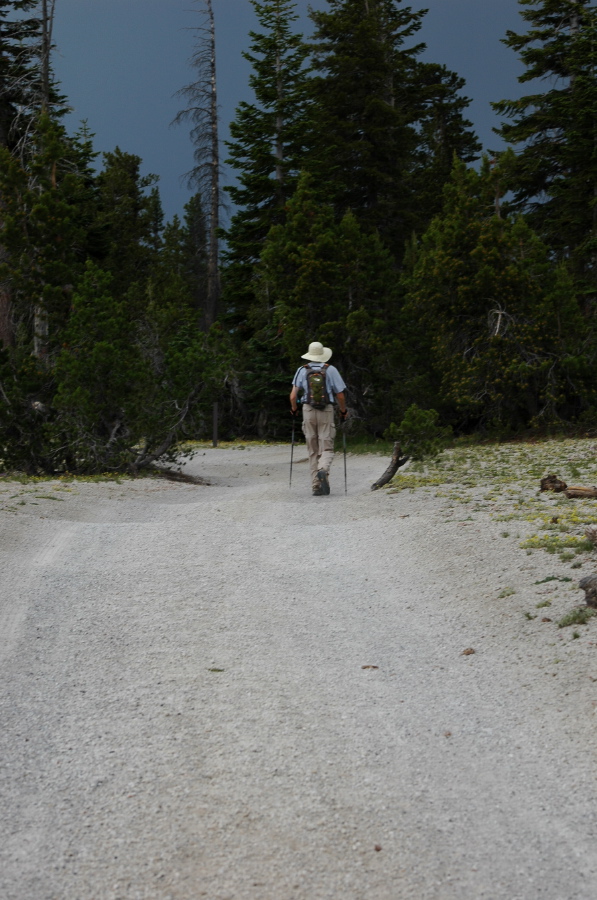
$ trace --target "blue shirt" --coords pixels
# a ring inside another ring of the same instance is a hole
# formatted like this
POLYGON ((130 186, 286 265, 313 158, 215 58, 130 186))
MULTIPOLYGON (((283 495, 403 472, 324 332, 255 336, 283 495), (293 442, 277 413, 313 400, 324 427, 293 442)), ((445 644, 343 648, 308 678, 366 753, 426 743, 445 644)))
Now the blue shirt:
MULTIPOLYGON (((326 371, 326 383, 328 394, 329 402, 334 403, 335 394, 345 391, 346 386, 337 369, 333 366, 328 364, 326 371)), ((306 400, 308 385, 305 364, 296 371, 292 384, 297 387, 297 393, 303 390, 302 397, 297 402, 305 402, 306 400)), ((318 371, 322 369, 325 364, 314 362, 308 362, 308 364, 313 371, 318 371)))

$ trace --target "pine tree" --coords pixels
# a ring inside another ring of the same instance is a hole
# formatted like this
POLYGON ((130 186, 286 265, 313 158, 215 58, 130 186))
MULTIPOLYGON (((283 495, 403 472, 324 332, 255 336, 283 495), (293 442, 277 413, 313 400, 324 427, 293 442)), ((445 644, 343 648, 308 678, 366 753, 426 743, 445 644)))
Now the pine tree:
POLYGON ((140 315, 125 299, 114 295, 111 276, 89 262, 73 296, 72 311, 63 333, 63 347, 57 359, 55 372, 56 392, 52 402, 53 415, 47 426, 50 465, 59 470, 67 467, 70 471, 102 472, 108 470, 136 471, 161 458, 174 458, 177 441, 198 434, 214 394, 225 376, 227 365, 224 343, 214 332, 208 337, 197 328, 196 312, 179 296, 172 296, 165 282, 160 289, 151 291, 140 315))
POLYGON ((500 216, 495 211, 495 180, 487 159, 480 173, 456 164, 452 183, 446 188, 443 213, 433 221, 417 249, 411 251, 411 269, 404 277, 406 296, 403 325, 417 349, 418 370, 432 369, 428 384, 440 406, 440 412, 460 428, 469 429, 490 424, 501 428, 544 427, 562 419, 570 420, 595 403, 595 349, 590 342, 591 329, 580 312, 573 284, 564 267, 555 265, 547 248, 523 219, 500 216))
POLYGON ((0 269, 0 281, 9 288, 12 299, 12 330, 19 344, 27 346, 28 352, 45 357, 51 356, 60 340, 60 330, 68 314, 72 285, 82 270, 87 253, 88 229, 92 217, 91 208, 93 200, 89 177, 93 154, 86 136, 67 138, 63 128, 46 116, 41 116, 36 131, 36 152, 23 164, 5 149, 0 149, 0 190, 3 219, 0 231, 0 244, 6 249, 6 258, 0 269), (40 317, 47 324, 43 353, 36 352, 37 330, 40 317))
POLYGON ((14 150, 30 127, 40 107, 36 99, 36 86, 39 82, 39 49, 41 41, 41 25, 39 17, 28 15, 39 6, 38 0, 0 0, 0 146, 14 150))
POLYGON ((142 160, 136 155, 125 153, 118 148, 103 155, 104 165, 95 181, 96 199, 96 214, 93 226, 96 237, 96 261, 113 277, 112 290, 121 297, 135 284, 144 284, 149 274, 151 264, 159 248, 163 217, 158 195, 153 189, 158 179, 153 175, 141 175, 142 160))
POLYGON ((182 223, 176 215, 164 228, 160 252, 152 267, 152 279, 162 296, 168 296, 195 310, 197 326, 199 325, 204 307, 207 284, 207 265, 204 215, 200 195, 196 193, 185 206, 185 215, 182 223))
POLYGON ((412 174, 412 191, 417 200, 418 220, 415 224, 415 229, 419 234, 424 231, 433 217, 441 211, 443 186, 450 180, 454 158, 470 164, 480 156, 481 146, 472 129, 472 123, 463 115, 471 100, 461 94, 466 81, 442 65, 418 62, 416 67, 416 108, 418 142, 412 174))
POLYGON ((252 285, 253 269, 259 259, 267 233, 272 226, 283 221, 285 204, 294 190, 303 153, 306 79, 305 60, 308 52, 301 35, 293 33, 292 27, 297 18, 295 0, 251 0, 262 30, 250 32, 251 50, 242 54, 254 67, 249 81, 254 94, 254 103, 240 102, 230 129, 233 140, 227 143, 229 154, 228 162, 237 173, 238 183, 226 189, 236 207, 227 235, 225 290, 232 321, 242 329, 247 310, 254 301, 252 285))
POLYGON ((399 7, 399 0, 329 0, 330 11, 311 11, 316 26, 313 41, 313 67, 316 73, 311 86, 313 117, 309 137, 310 149, 307 165, 322 193, 341 217, 348 208, 353 211, 363 226, 377 229, 388 247, 400 255, 405 240, 412 230, 415 200, 409 187, 409 173, 417 146, 414 72, 416 60, 425 45, 406 47, 406 43, 420 28, 425 11, 414 12, 410 7, 399 7))
POLYGON ((561 258, 570 260, 577 276, 585 281, 585 291, 594 296, 597 289, 597 133, 595 127, 595 110, 597 106, 597 9, 591 0, 520 0, 522 18, 530 25, 525 35, 508 31, 504 43, 518 53, 526 68, 519 80, 524 83, 537 78, 552 84, 547 90, 540 90, 516 100, 506 100, 492 104, 496 110, 512 122, 503 124, 498 133, 510 144, 520 149, 509 165, 509 186, 513 189, 516 208, 529 212, 531 223, 561 258))
POLYGON ((396 279, 393 260, 377 235, 364 232, 350 211, 337 223, 333 209, 320 203, 309 176, 301 177, 295 196, 289 201, 287 223, 271 228, 262 257, 260 288, 263 301, 286 350, 289 368, 298 362, 308 340, 320 340, 334 349, 334 361, 342 371, 348 385, 351 406, 369 419, 379 418, 389 424, 391 416, 391 393, 388 389, 400 350, 400 344, 395 327, 397 322, 396 279))

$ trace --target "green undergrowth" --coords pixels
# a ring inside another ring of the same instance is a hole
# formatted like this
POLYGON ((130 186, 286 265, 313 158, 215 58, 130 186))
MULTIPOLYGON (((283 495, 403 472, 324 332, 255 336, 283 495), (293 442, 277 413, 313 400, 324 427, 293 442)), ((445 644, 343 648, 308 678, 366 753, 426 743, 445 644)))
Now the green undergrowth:
POLYGON ((597 609, 586 606, 584 607, 577 607, 572 610, 561 618, 558 623, 558 627, 561 628, 568 627, 574 625, 580 625, 587 624, 591 618, 597 615, 597 609))
MULTIPOLYGON (((346 443, 347 447, 347 451, 353 454, 374 454, 391 456, 394 444, 391 440, 376 439, 366 436, 355 436, 347 435, 346 443)), ((336 452, 342 451, 342 434, 338 428, 336 438, 336 452)))
POLYGON ((529 554, 538 551, 557 554, 563 563, 595 552, 593 544, 585 538, 584 530, 588 525, 597 524, 597 500, 568 500, 564 495, 540 491, 540 479, 550 473, 556 474, 570 485, 597 485, 597 446, 594 439, 561 438, 530 442, 511 442, 499 444, 457 444, 434 460, 422 462, 411 462, 405 470, 400 470, 389 486, 390 492, 424 489, 434 489, 436 496, 444 498, 448 507, 466 506, 468 513, 487 511, 496 522, 509 523, 508 535, 520 534, 520 547, 529 554))
MULTIPOLYGON (((218 441, 217 447, 214 448, 212 441, 197 441, 191 440, 183 442, 179 445, 179 449, 183 452, 196 451, 209 449, 212 450, 224 449, 249 450, 254 447, 259 448, 266 446, 270 446, 275 442, 264 440, 251 439, 249 440, 235 439, 233 440, 224 440, 218 441)), ((298 432, 301 428, 297 428, 297 432, 295 439, 298 443, 298 432)))
POLYGON ((109 482, 119 484, 123 481, 130 480, 141 476, 131 476, 120 473, 106 473, 95 475, 73 475, 69 473, 58 475, 31 476, 18 472, 0 474, 0 483, 18 483, 23 485, 53 482, 68 483, 76 482, 93 483, 109 482))

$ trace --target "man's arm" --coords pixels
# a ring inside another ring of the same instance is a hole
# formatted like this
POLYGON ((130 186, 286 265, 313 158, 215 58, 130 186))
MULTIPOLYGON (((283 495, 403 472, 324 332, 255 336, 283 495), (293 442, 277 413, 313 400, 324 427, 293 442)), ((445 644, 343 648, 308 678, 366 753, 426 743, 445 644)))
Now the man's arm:
POLYGON ((341 415, 345 415, 347 410, 346 409, 345 397, 344 392, 340 392, 336 394, 336 398, 339 404, 341 415))
POLYGON ((290 395, 290 402, 293 413, 297 411, 298 407, 297 406, 297 389, 296 385, 293 385, 290 395))

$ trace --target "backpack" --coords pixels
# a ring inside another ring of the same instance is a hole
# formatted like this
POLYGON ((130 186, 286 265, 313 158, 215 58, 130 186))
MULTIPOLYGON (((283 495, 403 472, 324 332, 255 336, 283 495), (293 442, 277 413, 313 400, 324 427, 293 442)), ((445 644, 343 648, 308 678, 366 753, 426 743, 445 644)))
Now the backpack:
POLYGON ((305 365, 307 384, 307 394, 304 402, 310 404, 313 408, 322 410, 330 403, 326 380, 326 372, 328 365, 326 362, 320 370, 315 370, 311 368, 309 364, 305 365))

